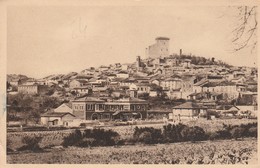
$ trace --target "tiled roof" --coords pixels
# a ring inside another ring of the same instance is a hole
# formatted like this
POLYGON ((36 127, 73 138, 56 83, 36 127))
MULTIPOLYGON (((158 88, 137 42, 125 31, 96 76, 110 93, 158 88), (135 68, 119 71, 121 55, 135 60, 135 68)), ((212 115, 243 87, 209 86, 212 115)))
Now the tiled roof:
POLYGON ((171 109, 151 109, 146 112, 150 113, 171 113, 172 112, 171 109))
POLYGON ((121 99, 115 101, 117 102, 132 102, 130 103, 137 102, 148 102, 145 100, 140 99, 136 98, 125 98, 121 99))
POLYGON ((238 110, 240 109, 233 105, 222 105, 220 106, 219 106, 215 109, 218 110, 229 110, 234 107, 234 108, 238 110))
POLYGON ((69 103, 65 103, 68 107, 72 109, 72 103, 70 101, 69 103))
POLYGON ((73 101, 74 102, 80 101, 81 102, 103 102, 105 101, 94 97, 82 97, 84 98, 80 98, 73 101))
POLYGON ((209 82, 207 81, 209 80, 203 79, 194 84, 194 86, 198 86, 202 85, 209 82))
POLYGON ((74 116, 74 117, 76 116, 72 114, 67 112, 63 113, 59 112, 48 112, 43 114, 42 113, 41 117, 63 117, 63 116, 68 114, 74 116))
POLYGON ((173 107, 173 109, 204 109, 207 107, 200 106, 196 103, 191 102, 188 102, 181 104, 177 106, 173 107))

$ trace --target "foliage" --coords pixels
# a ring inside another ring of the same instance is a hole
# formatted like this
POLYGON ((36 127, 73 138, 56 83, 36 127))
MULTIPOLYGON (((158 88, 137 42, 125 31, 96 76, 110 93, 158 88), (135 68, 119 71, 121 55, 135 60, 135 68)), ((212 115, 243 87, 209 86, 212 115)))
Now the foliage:
POLYGON ((35 152, 36 151, 40 151, 41 149, 39 145, 40 142, 42 141, 43 137, 39 136, 32 137, 28 136, 25 136, 22 140, 22 141, 25 145, 18 149, 19 150, 30 150, 35 152))
POLYGON ((230 132, 233 139, 234 137, 237 141, 238 138, 242 138, 243 136, 243 132, 244 134, 245 129, 240 127, 234 127, 230 132))
POLYGON ((76 130, 68 136, 64 138, 62 145, 65 147, 72 146, 86 147, 93 146, 109 146, 116 145, 121 143, 119 138, 119 134, 118 133, 111 130, 97 129, 86 129, 83 134, 82 134, 80 130, 76 130))
POLYGON ((216 131, 216 134, 215 139, 227 139, 234 138, 236 139, 244 137, 257 137, 257 123, 246 123, 248 124, 232 125, 223 124, 223 128, 220 130, 216 131), (251 132, 250 130, 251 128, 251 132))
POLYGON ((184 141, 189 141, 193 142, 198 141, 206 140, 206 136, 205 132, 201 127, 195 126, 193 127, 186 127, 181 131, 181 135, 182 135, 184 141))
POLYGON ((182 130, 187 127, 187 126, 180 123, 181 124, 174 125, 168 124, 168 125, 163 127, 163 131, 164 141, 167 142, 179 142, 183 141, 183 139, 181 133, 182 130))
POLYGON ((152 144, 153 140, 152 137, 151 132, 145 131, 141 133, 138 138, 138 141, 143 142, 146 144, 152 144))
POLYGON ((136 141, 138 142, 142 142, 150 144, 153 144, 162 142, 162 138, 163 138, 162 136, 161 129, 156 129, 152 127, 144 127, 142 128, 136 127, 134 131, 134 132, 133 136, 136 141))
POLYGON ((64 137, 62 145, 65 147, 76 145, 81 140, 82 136, 82 134, 80 130, 76 130, 72 133, 68 135, 70 136, 64 137))
POLYGON ((7 120, 9 121, 26 120, 28 119, 33 121, 38 124, 40 118, 40 114, 46 111, 46 109, 55 108, 56 108, 60 105, 61 101, 58 99, 54 97, 44 96, 24 94, 23 93, 19 93, 15 95, 7 95, 7 104, 11 106, 8 107, 8 111, 7 120), (19 113, 19 118, 18 116, 19 113))
POLYGON ((248 129, 248 133, 250 137, 254 137, 257 138, 257 127, 252 127, 248 129))
POLYGON ((118 141, 119 135, 117 132, 111 130, 97 129, 86 129, 83 134, 84 138, 92 138, 94 140, 92 144, 90 145, 95 146, 109 146, 116 145, 118 141))

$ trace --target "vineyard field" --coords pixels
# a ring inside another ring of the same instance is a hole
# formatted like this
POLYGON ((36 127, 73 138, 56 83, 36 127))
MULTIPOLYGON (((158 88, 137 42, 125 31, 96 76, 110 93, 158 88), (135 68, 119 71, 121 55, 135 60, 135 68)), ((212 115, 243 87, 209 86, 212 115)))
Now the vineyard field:
POLYGON ((204 141, 195 143, 187 142, 167 144, 147 145, 143 145, 111 147, 80 148, 76 147, 44 149, 46 151, 37 153, 29 152, 19 152, 7 155, 7 163, 12 164, 54 164, 131 164, 253 164, 257 163, 257 140, 254 138, 248 138, 238 141, 232 140, 204 141))

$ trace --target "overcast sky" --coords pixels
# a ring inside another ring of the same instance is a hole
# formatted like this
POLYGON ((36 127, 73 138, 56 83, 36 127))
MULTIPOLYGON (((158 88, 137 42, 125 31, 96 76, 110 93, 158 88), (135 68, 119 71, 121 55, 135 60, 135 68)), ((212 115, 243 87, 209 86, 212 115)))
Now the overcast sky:
POLYGON ((245 66, 253 66, 256 62, 256 53, 248 49, 238 52, 232 52, 231 37, 231 32, 234 28, 236 11, 227 7, 210 7, 202 6, 190 7, 180 6, 158 7, 154 6, 144 7, 97 6, 73 7, 17 7, 13 6, 8 8, 7 19, 7 73, 25 74, 31 77, 40 78, 51 74, 62 73, 67 73, 73 71, 78 72, 91 66, 108 65, 112 63, 130 63, 134 62, 137 55, 145 58, 145 48, 154 43, 157 36, 165 36, 170 38, 170 49, 171 53, 179 53, 180 47, 183 51, 183 53, 204 56, 208 58, 213 57, 220 59, 234 65, 245 66))

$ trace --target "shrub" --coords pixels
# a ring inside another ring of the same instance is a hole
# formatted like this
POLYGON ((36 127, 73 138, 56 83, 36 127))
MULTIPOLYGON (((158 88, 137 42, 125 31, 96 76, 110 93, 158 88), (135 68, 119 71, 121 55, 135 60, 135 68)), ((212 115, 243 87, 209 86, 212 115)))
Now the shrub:
POLYGON ((188 127, 188 126, 181 124, 174 125, 168 124, 168 125, 163 127, 163 130, 164 142, 178 142, 183 141, 183 136, 182 138, 181 132, 184 128, 188 127))
POLYGON ((82 139, 78 145, 79 146, 83 147, 90 146, 110 146, 115 145, 122 144, 122 142, 118 133, 114 131, 110 130, 99 129, 95 129, 91 130, 92 129, 86 129, 84 132, 83 137, 83 141, 82 139))
POLYGON ((37 138, 37 136, 35 137, 26 136, 22 139, 22 143, 26 144, 18 149, 19 150, 21 151, 24 150, 38 151, 42 150, 39 145, 39 144, 43 138, 43 137, 38 136, 37 138))
POLYGON ((93 138, 84 138, 80 140, 77 144, 77 146, 82 147, 89 147, 94 146, 95 139, 93 138))
POLYGON ((139 136, 138 141, 140 142, 144 142, 146 144, 151 144, 152 142, 152 136, 150 132, 146 131, 142 132, 139 136))
POLYGON ((192 127, 188 127, 184 128, 181 132, 182 138, 183 136, 183 140, 188 141, 192 141, 192 142, 204 140, 206 139, 206 135, 204 130, 200 127, 196 126, 192 127))
POLYGON ((240 127, 244 129, 244 132, 242 134, 243 137, 251 137, 249 130, 251 128, 256 127, 257 129, 257 123, 250 123, 246 124, 242 124, 238 127, 240 127))
POLYGON ((76 130, 68 136, 64 138, 62 145, 65 147, 72 146, 86 147, 95 146, 110 146, 120 144, 122 144, 122 141, 121 141, 118 133, 111 130, 105 131, 107 130, 101 129, 86 129, 83 134, 82 134, 80 130, 76 130))
POLYGON ((148 143, 148 142, 148 141, 144 141, 144 139, 139 136, 143 135, 141 136, 147 136, 146 140, 147 139, 149 139, 148 136, 148 134, 146 133, 142 135, 142 133, 147 132, 151 134, 149 134, 151 137, 151 141, 150 139, 149 143, 151 144, 158 143, 162 142, 162 136, 161 129, 156 129, 152 127, 148 127, 140 128, 136 127, 134 131, 133 139, 138 142, 141 142, 148 143))
POLYGON ((243 137, 243 133, 245 129, 245 128, 238 127, 234 127, 230 132, 233 139, 234 137, 237 141, 238 138, 242 138, 243 137))
POLYGON ((257 138, 257 127, 251 127, 248 131, 248 132, 251 137, 253 137, 257 138))
POLYGON ((80 130, 76 130, 72 133, 68 135, 70 136, 64 137, 62 145, 65 147, 76 145, 78 144, 76 143, 79 143, 82 138, 82 135, 80 130))
POLYGON ((217 136, 216 139, 230 139, 231 138, 231 134, 229 130, 224 130, 226 129, 222 130, 216 131, 217 136))
POLYGON ((208 133, 208 135, 207 135, 209 140, 214 140, 219 139, 220 135, 218 132, 211 132, 213 133, 208 133))

